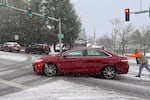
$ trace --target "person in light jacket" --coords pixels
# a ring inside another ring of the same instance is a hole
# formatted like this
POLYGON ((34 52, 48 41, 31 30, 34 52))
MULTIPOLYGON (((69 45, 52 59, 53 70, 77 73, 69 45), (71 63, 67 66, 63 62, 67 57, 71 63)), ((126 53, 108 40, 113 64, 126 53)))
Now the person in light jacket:
POLYGON ((148 61, 142 53, 137 49, 135 50, 135 54, 131 54, 127 56, 131 57, 136 58, 137 65, 138 64, 140 64, 139 69, 139 71, 137 75, 135 76, 137 77, 141 77, 141 75, 143 68, 146 68, 148 72, 149 71, 150 74, 150 67, 148 63, 148 61))

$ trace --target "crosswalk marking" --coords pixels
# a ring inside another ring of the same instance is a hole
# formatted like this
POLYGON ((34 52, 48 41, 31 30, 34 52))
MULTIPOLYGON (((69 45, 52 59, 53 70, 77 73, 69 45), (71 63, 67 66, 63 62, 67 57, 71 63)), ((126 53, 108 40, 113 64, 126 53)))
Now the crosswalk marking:
POLYGON ((0 78, 0 83, 3 84, 7 85, 21 89, 26 90, 24 89, 29 89, 30 87, 20 84, 13 82, 1 79, 0 78))

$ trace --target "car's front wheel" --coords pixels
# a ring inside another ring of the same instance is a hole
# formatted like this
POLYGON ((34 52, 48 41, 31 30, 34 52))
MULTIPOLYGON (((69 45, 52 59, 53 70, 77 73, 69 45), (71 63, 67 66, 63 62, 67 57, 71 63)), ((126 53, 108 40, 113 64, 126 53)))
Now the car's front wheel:
POLYGON ((44 74, 49 77, 54 76, 57 74, 57 68, 55 64, 49 63, 50 64, 45 64, 43 70, 44 74))
POLYGON ((107 79, 111 79, 115 78, 115 77, 117 73, 116 74, 116 69, 112 66, 107 66, 103 69, 102 73, 104 78, 107 79))

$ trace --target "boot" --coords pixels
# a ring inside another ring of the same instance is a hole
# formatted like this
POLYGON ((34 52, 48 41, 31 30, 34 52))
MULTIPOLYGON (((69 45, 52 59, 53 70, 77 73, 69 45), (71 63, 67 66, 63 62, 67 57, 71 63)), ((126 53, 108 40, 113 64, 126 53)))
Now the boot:
POLYGON ((140 77, 140 75, 136 75, 135 77, 140 77))

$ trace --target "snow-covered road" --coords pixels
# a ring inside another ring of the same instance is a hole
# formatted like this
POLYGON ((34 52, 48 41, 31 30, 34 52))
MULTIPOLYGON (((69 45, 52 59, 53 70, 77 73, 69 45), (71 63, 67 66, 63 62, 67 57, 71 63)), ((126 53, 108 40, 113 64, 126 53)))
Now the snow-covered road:
POLYGON ((37 87, 22 91, 22 92, 12 94, 0 97, 0 100, 145 100, 147 99, 136 97, 130 96, 115 92, 111 90, 105 90, 102 88, 92 87, 80 84, 76 84, 71 82, 69 82, 62 80, 58 80, 60 81, 56 81, 49 84, 47 84, 37 87))
MULTIPOLYGON (((123 94, 119 92, 116 92, 111 89, 109 89, 107 90, 102 87, 92 86, 87 85, 78 83, 74 83, 70 81, 64 80, 63 79, 61 80, 56 81, 46 84, 44 84, 40 86, 27 89, 23 90, 23 91, 7 95, 3 96, 0 97, 0 100, 148 100, 150 99, 146 97, 144 98, 138 97, 130 95, 123 94)), ((2 56, 0 56, 0 58, 5 59, 15 60, 18 61, 22 61, 27 59, 26 56, 21 56, 18 54, 5 54, 2 52, 0 52, 0 55, 4 55, 2 56)), ((134 76, 138 71, 138 67, 136 66, 131 66, 129 72, 128 77, 134 77, 134 76)), ((150 81, 149 74, 145 69, 143 72, 144 73, 142 79, 150 81)), ((131 63, 133 63, 136 61, 133 59, 129 59, 130 64, 131 63)), ((139 82, 143 80, 138 79, 140 80, 139 82)))

